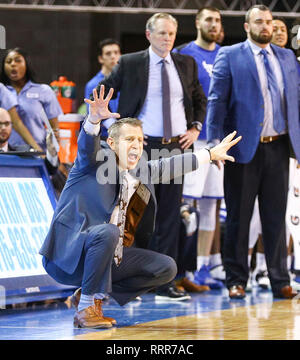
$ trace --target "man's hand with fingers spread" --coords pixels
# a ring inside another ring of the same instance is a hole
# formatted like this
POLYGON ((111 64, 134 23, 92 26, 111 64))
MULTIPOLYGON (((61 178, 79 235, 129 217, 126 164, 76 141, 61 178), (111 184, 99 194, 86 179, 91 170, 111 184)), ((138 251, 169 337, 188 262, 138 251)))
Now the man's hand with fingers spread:
POLYGON ((240 136, 235 139, 234 138, 237 132, 235 131, 225 137, 222 141, 222 142, 217 145, 209 150, 210 151, 211 161, 223 161, 227 160, 233 162, 236 160, 231 156, 227 155, 227 151, 233 146, 239 142, 242 138, 242 136, 240 136))
POLYGON ((94 124, 99 124, 100 121, 104 119, 111 118, 120 118, 120 114, 118 113, 111 113, 108 107, 109 101, 111 100, 114 90, 113 88, 110 89, 105 99, 104 98, 104 94, 105 88, 102 84, 100 88, 99 97, 95 88, 93 91, 93 96, 94 100, 86 99, 87 98, 84 99, 85 103, 89 104, 89 121, 93 123, 94 124))

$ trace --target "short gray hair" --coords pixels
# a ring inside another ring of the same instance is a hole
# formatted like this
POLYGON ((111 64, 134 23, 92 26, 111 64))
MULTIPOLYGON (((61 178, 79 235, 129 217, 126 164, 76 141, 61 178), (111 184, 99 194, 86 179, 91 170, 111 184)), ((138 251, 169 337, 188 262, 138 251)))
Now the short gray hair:
POLYGON ((156 13, 151 17, 149 18, 146 24, 146 30, 148 30, 151 32, 153 32, 155 28, 155 24, 158 19, 166 19, 172 21, 176 27, 176 28, 178 27, 178 23, 177 21, 171 14, 167 13, 156 13))
POLYGON ((127 124, 136 127, 140 127, 142 131, 142 121, 136 118, 132 118, 128 117, 129 118, 123 118, 115 121, 108 129, 108 136, 116 140, 119 137, 120 129, 122 126, 127 124))

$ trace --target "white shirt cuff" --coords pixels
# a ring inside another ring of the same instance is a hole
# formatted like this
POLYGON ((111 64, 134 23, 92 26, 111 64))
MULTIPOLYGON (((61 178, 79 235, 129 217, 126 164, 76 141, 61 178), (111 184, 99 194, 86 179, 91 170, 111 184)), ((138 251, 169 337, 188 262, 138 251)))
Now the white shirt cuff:
POLYGON ((97 136, 99 135, 100 129, 100 121, 98 124, 94 124, 89 121, 89 116, 88 116, 83 126, 86 133, 90 135, 97 136))
POLYGON ((210 161, 210 155, 208 150, 206 149, 201 149, 199 150, 194 152, 195 156, 196 154, 197 160, 199 165, 202 164, 211 162, 210 161))

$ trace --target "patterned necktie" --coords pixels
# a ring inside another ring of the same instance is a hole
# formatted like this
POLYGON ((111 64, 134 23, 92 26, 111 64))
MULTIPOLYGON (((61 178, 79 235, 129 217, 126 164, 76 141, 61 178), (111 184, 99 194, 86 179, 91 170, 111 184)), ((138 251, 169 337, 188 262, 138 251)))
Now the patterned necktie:
POLYGON ((126 214, 128 203, 128 181, 126 177, 126 173, 125 171, 121 178, 120 192, 119 197, 119 209, 117 225, 119 228, 120 235, 119 237, 119 241, 116 247, 114 255, 114 260, 117 266, 119 266, 121 262, 123 253, 123 245, 124 231, 126 219, 126 214))
POLYGON ((170 90, 169 79, 166 67, 166 60, 161 60, 162 65, 161 69, 162 91, 162 98, 163 122, 164 138, 168 141, 172 136, 171 114, 170 109, 170 90))
POLYGON ((273 122, 274 128, 277 133, 281 133, 285 128, 285 120, 284 120, 282 108, 280 91, 278 85, 274 72, 272 69, 267 56, 267 51, 265 50, 261 50, 261 54, 263 55, 264 59, 264 63, 266 71, 268 82, 268 87, 270 91, 271 95, 273 112, 273 122))

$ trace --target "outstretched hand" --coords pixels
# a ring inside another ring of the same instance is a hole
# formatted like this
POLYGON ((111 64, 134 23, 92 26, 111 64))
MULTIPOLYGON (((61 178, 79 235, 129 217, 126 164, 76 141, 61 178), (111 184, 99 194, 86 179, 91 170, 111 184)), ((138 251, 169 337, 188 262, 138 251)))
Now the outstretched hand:
POLYGON ((235 131, 228 135, 223 139, 221 143, 210 149, 211 159, 213 161, 223 161, 227 160, 233 162, 235 161, 234 157, 227 155, 227 151, 233 146, 239 142, 242 138, 242 136, 240 136, 233 140, 237 132, 235 131))
POLYGON ((93 89, 93 96, 94 100, 86 99, 87 98, 84 99, 85 103, 89 104, 89 113, 90 121, 95 124, 98 124, 101 120, 109 118, 120 118, 120 114, 118 113, 111 113, 108 107, 109 101, 111 100, 114 90, 115 89, 111 88, 110 89, 105 99, 104 100, 104 95, 105 89, 104 85, 101 85, 100 88, 99 97, 96 90, 97 89, 93 89))

